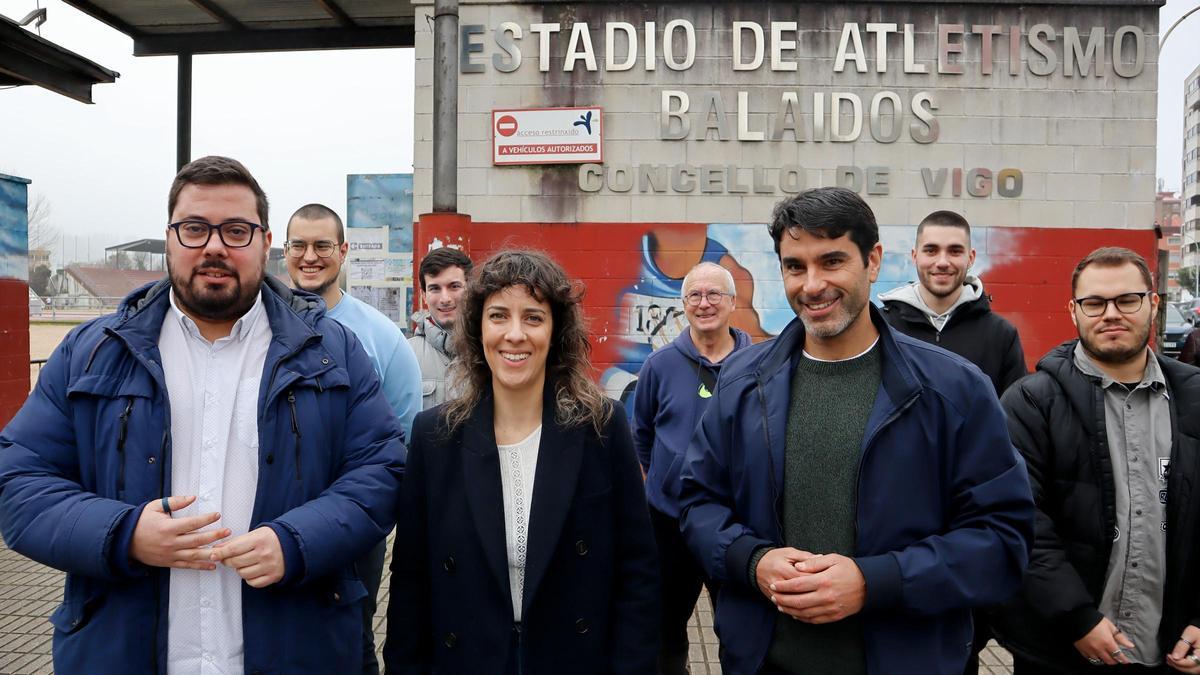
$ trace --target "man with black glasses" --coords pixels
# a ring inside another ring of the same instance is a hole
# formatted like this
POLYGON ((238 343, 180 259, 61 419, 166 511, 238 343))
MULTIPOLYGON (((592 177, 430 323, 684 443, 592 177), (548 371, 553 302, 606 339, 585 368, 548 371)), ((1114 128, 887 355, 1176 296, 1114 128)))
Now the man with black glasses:
MULTIPOLYGON (((383 393, 396 415, 407 442, 416 413, 421 410, 421 375, 414 352, 396 324, 375 308, 342 291, 337 282, 348 252, 342 219, 333 210, 321 204, 313 203, 301 207, 289 218, 285 247, 288 273, 295 287, 321 296, 326 305, 326 315, 351 330, 365 349, 379 377, 383 393)), ((373 625, 386 550, 386 541, 381 541, 370 553, 356 564, 356 571, 368 589, 363 605, 364 616, 363 651, 364 675, 373 675, 380 672, 375 651, 373 625)))
POLYGON ((995 631, 1013 653, 1015 674, 1093 672, 1093 666, 1109 666, 1105 671, 1135 673, 1200 672, 1200 657, 1195 648, 1200 638, 1200 582, 1196 574, 1200 560, 1200 492, 1200 414, 1200 370, 1154 353, 1148 346, 1159 302, 1146 261, 1132 250, 1112 247, 1094 250, 1077 265, 1072 278, 1072 297, 1067 308, 1079 337, 1054 349, 1039 362, 1036 372, 1013 386, 1002 396, 1013 441, 1026 460, 1038 512, 1035 544, 1021 595, 1001 612, 995 631))
POLYGON ((52 615, 55 671, 65 673, 346 673, 361 670, 364 588, 352 565, 381 541, 393 525, 404 451, 400 433, 367 355, 346 328, 327 318, 317 296, 291 290, 264 273, 271 240, 266 193, 241 163, 225 157, 203 157, 182 168, 169 190, 166 253, 169 278, 133 291, 116 311, 71 331, 42 370, 34 392, 0 436, 0 530, 11 549, 68 574, 62 603, 52 615))

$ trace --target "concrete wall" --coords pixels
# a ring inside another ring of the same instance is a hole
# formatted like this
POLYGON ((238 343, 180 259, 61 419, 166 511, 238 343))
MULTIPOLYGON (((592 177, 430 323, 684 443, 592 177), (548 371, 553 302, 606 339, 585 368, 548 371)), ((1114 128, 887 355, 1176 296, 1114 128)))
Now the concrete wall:
MULTIPOLYGON (((462 23, 483 25, 482 52, 471 57, 485 72, 460 74, 459 210, 479 221, 564 222, 764 222, 782 192, 766 195, 581 192, 577 167, 492 167, 490 112, 493 108, 592 105, 605 108, 605 165, 665 164, 764 166, 769 172, 789 163, 805 167, 807 187, 834 184, 836 166, 884 166, 891 170, 891 195, 869 197, 881 223, 910 224, 935 208, 955 208, 980 225, 1006 227, 1148 228, 1152 224, 1155 175, 1157 56, 1157 8, 1050 5, 949 5, 728 3, 720 4, 664 3, 660 5, 468 3, 461 7, 462 23), (812 115, 812 92, 844 92, 859 94, 865 105, 880 91, 894 91, 907 109, 914 94, 926 90, 934 98, 941 135, 935 143, 918 144, 904 132, 895 143, 878 143, 866 132, 856 142, 762 142, 658 139, 661 91, 687 91, 695 111, 704 92, 720 91, 727 107, 735 106, 738 91, 747 91, 750 129, 765 129, 785 90, 798 92, 802 117, 812 115), (771 72, 769 61, 756 71, 733 71, 731 57, 734 21, 755 21, 768 31, 771 21, 797 22, 796 72, 771 72), (1020 168, 1025 186, 1020 198, 931 198, 922 187, 921 168, 1020 168), (604 70, 604 24, 655 22, 660 45, 655 72, 604 70), (1002 26, 1005 32, 994 39, 992 75, 981 74, 981 37, 967 34, 962 75, 937 74, 937 28, 949 24, 1002 26), (1105 28, 1104 63, 1087 76, 1064 74, 1064 29, 1076 27, 1085 45, 1094 25, 1105 28), (671 19, 686 19, 695 27, 697 59, 687 71, 668 70, 661 55, 662 27, 671 19), (865 29, 867 22, 914 24, 915 62, 930 74, 904 73, 903 39, 894 33, 887 41, 887 73, 875 73, 875 43, 865 29), (1112 69, 1114 32, 1129 24, 1144 32, 1144 65, 1135 77, 1120 77, 1112 69), (501 73, 492 66, 494 31, 505 20, 523 27, 522 64, 514 73, 501 73), (869 73, 834 72, 834 58, 845 23, 859 25, 869 73), (578 62, 570 73, 561 72, 573 23, 588 22, 599 65, 594 73, 578 62), (1035 24, 1049 24, 1057 38, 1049 44, 1059 65, 1051 75, 1036 76, 1028 69, 1045 63, 1024 37, 1035 24), (537 22, 560 23, 561 29, 550 42, 549 72, 539 71, 538 38, 528 27, 537 22), (1021 73, 1009 75, 1008 27, 1022 27, 1021 73)), ((418 7, 416 42, 415 212, 430 211, 432 106, 430 7, 418 7)))

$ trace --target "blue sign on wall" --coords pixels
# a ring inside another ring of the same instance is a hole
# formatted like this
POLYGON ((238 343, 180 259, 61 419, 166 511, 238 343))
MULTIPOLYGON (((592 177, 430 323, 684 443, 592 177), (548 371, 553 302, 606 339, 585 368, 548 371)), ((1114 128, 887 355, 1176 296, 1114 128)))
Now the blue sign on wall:
POLYGON ((389 231, 389 249, 391 253, 412 252, 413 212, 413 174, 352 174, 347 176, 347 228, 372 228, 387 227, 389 231))
POLYGON ((27 222, 28 196, 28 180, 0 174, 0 278, 12 278, 28 283, 28 226, 27 222))
POLYGON ((347 291, 353 296, 375 307, 403 328, 407 328, 412 304, 413 178, 411 174, 360 174, 347 176, 347 240, 349 244, 349 255, 347 261, 347 291))

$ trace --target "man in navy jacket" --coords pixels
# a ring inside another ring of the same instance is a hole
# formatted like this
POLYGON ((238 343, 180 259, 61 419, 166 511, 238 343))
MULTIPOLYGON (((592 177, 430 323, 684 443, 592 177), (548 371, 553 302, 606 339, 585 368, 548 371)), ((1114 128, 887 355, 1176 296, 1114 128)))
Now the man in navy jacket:
POLYGON ((266 196, 243 165, 225 157, 205 157, 183 167, 171 189, 167 248, 169 279, 135 290, 116 312, 75 328, 51 357, 25 405, 0 435, 0 530, 11 549, 68 574, 62 604, 53 612, 55 670, 62 673, 164 674, 169 672, 328 673, 361 671, 364 587, 352 564, 385 537, 393 524, 404 452, 400 433, 366 353, 348 330, 326 317, 319 296, 288 289, 264 273, 270 243, 266 196))
POLYGON ((635 448, 646 479, 646 494, 655 535, 661 574, 661 633, 663 637, 658 663, 658 675, 686 675, 688 660, 687 625, 697 601, 704 578, 698 563, 687 549, 680 534, 677 495, 679 470, 688 444, 705 407, 711 397, 721 365, 729 355, 751 344, 748 334, 729 325, 737 293, 730 271, 710 261, 695 265, 683 279, 681 295, 689 326, 668 345, 652 353, 643 364, 636 389, 632 428, 635 448))
POLYGON ((991 384, 976 367, 951 353, 892 331, 868 298, 883 256, 874 215, 857 194, 841 188, 819 188, 787 199, 776 207, 771 227, 789 301, 798 316, 775 340, 739 351, 724 364, 715 394, 690 445, 680 474, 683 536, 711 578, 722 585, 714 622, 722 644, 722 671, 731 675, 790 673, 960 674, 971 650, 971 607, 1000 603, 1016 593, 1031 549, 1034 511, 1026 469, 1009 440, 1005 420, 991 384))

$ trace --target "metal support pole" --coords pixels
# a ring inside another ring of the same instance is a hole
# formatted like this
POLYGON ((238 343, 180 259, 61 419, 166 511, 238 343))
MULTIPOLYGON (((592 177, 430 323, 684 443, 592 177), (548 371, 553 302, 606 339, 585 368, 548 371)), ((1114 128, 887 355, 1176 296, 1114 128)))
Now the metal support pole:
POLYGON ((188 53, 179 53, 178 58, 177 108, 177 171, 189 162, 191 157, 192 71, 192 55, 188 53))
POLYGON ((459 21, 457 0, 436 0, 434 13, 433 100, 433 163, 432 204, 434 213, 457 213, 457 146, 458 42, 459 21))

